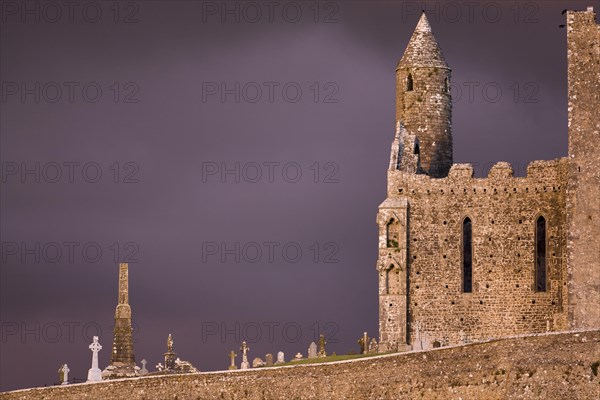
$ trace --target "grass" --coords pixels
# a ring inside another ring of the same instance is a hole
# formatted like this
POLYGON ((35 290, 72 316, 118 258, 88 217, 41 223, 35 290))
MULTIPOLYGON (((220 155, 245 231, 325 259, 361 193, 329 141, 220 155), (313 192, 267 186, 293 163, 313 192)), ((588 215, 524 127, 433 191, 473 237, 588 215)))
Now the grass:
POLYGON ((390 354, 388 353, 378 353, 374 354, 368 354, 342 355, 338 355, 323 357, 319 358, 319 357, 310 359, 304 358, 298 361, 291 361, 281 364, 273 365, 274 367, 295 365, 308 364, 318 364, 339 361, 369 357, 385 354, 390 354))

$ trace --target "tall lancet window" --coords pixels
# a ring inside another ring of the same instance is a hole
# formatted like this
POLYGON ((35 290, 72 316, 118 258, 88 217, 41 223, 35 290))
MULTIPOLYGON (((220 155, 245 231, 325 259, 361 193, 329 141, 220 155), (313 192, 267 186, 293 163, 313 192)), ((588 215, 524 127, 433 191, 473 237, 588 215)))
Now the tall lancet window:
POLYGON ((409 74, 407 78, 407 91, 413 91, 413 79, 412 74, 409 74))
POLYGON ((535 240, 536 244, 535 263, 535 287, 537 292, 546 292, 546 277, 547 273, 546 260, 546 222, 544 217, 540 216, 536 222, 535 240))
POLYGON ((462 245, 462 263, 463 275, 462 279, 463 287, 463 292, 468 293, 472 292, 472 222, 468 217, 463 220, 462 245))

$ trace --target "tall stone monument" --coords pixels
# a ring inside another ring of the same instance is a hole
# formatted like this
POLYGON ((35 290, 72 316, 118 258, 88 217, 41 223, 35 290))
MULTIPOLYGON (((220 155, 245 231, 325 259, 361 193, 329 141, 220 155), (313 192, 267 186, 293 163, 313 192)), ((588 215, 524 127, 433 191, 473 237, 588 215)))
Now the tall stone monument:
POLYGON ((242 358, 241 369, 248 369, 250 368, 250 364, 248 360, 248 354, 247 354, 250 349, 247 345, 246 341, 243 341, 240 351, 242 351, 242 358))
POLYGON ((58 371, 59 373, 59 380, 61 380, 61 385, 65 385, 69 384, 68 379, 68 374, 70 371, 70 370, 67 364, 63 364, 58 371))
POLYGON ((173 347, 174 343, 171 334, 169 334, 167 340, 167 351, 164 355, 165 363, 165 368, 168 370, 174 370, 175 368, 175 362, 177 358, 177 354, 174 351, 173 347))
POLYGON ((318 357, 326 357, 327 355, 326 351, 325 346, 327 342, 326 342, 324 334, 320 334, 319 341, 319 348, 318 357))
POLYGON ((93 352, 92 361, 92 365, 88 372, 87 382, 97 382, 102 381, 101 371, 98 366, 98 353, 102 348, 98 341, 98 336, 93 336, 93 343, 89 345, 89 349, 93 352))
POLYGON ((131 317, 131 308, 128 302, 128 263, 119 263, 119 277, 118 300, 115 313, 114 336, 110 362, 109 366, 102 372, 103 379, 110 379, 139 376, 139 367, 135 366, 135 361, 133 345, 131 317))

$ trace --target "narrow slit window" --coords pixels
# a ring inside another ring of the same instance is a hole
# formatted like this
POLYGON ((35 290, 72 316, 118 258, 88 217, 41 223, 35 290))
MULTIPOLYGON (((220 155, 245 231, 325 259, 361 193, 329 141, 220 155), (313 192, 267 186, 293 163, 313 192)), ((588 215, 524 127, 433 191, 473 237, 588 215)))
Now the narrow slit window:
POLYGON ((413 91, 413 79, 412 74, 409 74, 407 78, 407 91, 413 91))
POLYGON ((387 270, 385 272, 385 294, 389 294, 389 272, 391 271, 387 270))
POLYGON ((444 81, 444 86, 443 91, 444 93, 448 93, 449 89, 448 80, 448 78, 445 78, 444 81))
POLYGON ((535 285, 536 291, 541 292, 546 292, 546 277, 547 273, 546 258, 546 222, 544 217, 540 216, 536 222, 536 240, 535 285))
POLYGON ((463 292, 468 293, 472 292, 472 224, 470 218, 465 218, 463 222, 462 254, 463 278, 463 292))

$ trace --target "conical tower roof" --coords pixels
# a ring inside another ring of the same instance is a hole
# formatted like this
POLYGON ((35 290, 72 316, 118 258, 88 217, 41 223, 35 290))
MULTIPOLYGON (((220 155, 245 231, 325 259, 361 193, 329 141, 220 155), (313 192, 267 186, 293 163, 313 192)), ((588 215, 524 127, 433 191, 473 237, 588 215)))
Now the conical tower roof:
POLYGON ((431 27, 425 13, 423 13, 418 23, 406 49, 402 58, 398 64, 397 68, 426 67, 436 67, 450 69, 445 60, 441 50, 432 32, 431 27))

